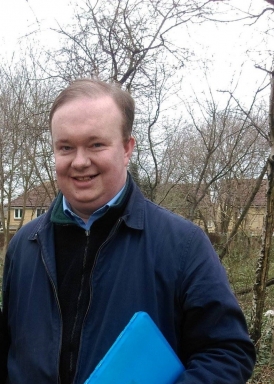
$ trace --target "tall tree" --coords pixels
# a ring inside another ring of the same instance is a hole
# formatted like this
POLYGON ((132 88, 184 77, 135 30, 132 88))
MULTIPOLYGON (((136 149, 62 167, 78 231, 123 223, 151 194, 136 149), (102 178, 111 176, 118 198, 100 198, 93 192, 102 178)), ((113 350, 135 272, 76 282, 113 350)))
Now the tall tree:
POLYGON ((0 118, 1 124, 0 149, 1 153, 0 162, 0 186, 1 190, 0 201, 0 213, 4 236, 4 249, 7 245, 9 240, 10 224, 10 202, 19 194, 24 193, 23 213, 19 227, 22 225, 24 218, 24 205, 26 202, 27 192, 41 180, 49 179, 54 180, 52 161, 52 152, 50 148, 50 139, 47 126, 48 96, 50 87, 46 88, 43 83, 38 81, 34 69, 28 59, 22 57, 19 62, 13 62, 8 65, 2 62, 0 68, 0 78, 1 82, 0 99, 0 118), (44 137, 47 137, 47 143, 45 143, 44 137))
POLYGON ((274 70, 270 71, 271 87, 269 109, 269 141, 270 151, 267 163, 267 192, 266 190, 267 202, 265 219, 262 237, 262 245, 257 264, 256 274, 253 295, 252 320, 251 335, 255 343, 259 343, 261 337, 262 321, 263 312, 265 303, 266 291, 268 276, 271 251, 272 242, 274 227, 274 70))
POLYGON ((150 85, 151 77, 161 60, 165 60, 167 54, 172 57, 177 69, 183 65, 189 54, 188 50, 175 43, 174 31, 181 31, 179 27, 187 23, 204 21, 207 16, 213 13, 214 0, 198 1, 167 0, 161 1, 147 0, 143 1, 137 0, 102 0, 94 2, 86 0, 83 6, 79 7, 75 14, 75 23, 71 26, 64 29, 60 27, 57 31, 63 38, 63 47, 60 52, 60 56, 56 61, 58 74, 67 79, 83 76, 98 75, 106 80, 110 79, 116 81, 130 89, 143 89, 150 85))

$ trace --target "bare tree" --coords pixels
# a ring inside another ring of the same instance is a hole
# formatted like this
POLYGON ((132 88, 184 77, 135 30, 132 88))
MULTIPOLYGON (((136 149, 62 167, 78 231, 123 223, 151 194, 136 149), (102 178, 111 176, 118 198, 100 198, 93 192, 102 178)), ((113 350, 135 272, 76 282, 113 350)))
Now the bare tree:
MULTIPOLYGON (((259 133, 269 145, 270 151, 267 161, 262 171, 262 174, 267 167, 267 182, 266 201, 267 199, 265 219, 262 234, 262 244, 257 263, 255 279, 253 290, 252 320, 251 325, 251 335, 259 351, 262 326, 262 319, 265 302, 270 259, 270 255, 274 225, 273 221, 274 209, 274 183, 273 179, 274 173, 273 167, 274 151, 273 143, 274 133, 274 122, 273 118, 274 108, 274 93, 273 70, 273 50, 268 49, 265 56, 260 53, 260 62, 257 53, 255 56, 256 67, 262 69, 270 75, 270 82, 271 88, 270 95, 269 110, 268 129, 257 122, 252 113, 256 96, 270 85, 268 81, 257 91, 254 97, 252 105, 249 109, 244 108, 240 102, 233 96, 239 107, 246 116, 250 123, 259 133), (272 58, 272 71, 267 71, 268 66, 267 61, 272 58)), ((262 11, 257 14, 248 11, 240 18, 250 20, 250 25, 253 25, 263 19, 265 23, 265 29, 263 35, 265 39, 273 34, 273 24, 274 2, 271 0, 265 0, 262 4, 262 11), (266 2, 272 6, 263 7, 266 2)))
MULTIPOLYGON (((256 187, 258 191, 259 183, 265 173, 267 174, 266 209, 264 224, 262 230, 262 245, 257 262, 257 266, 253 291, 252 319, 250 331, 252 338, 256 344, 259 351, 262 323, 262 319, 265 302, 267 283, 268 285, 268 276, 271 248, 274 226, 274 170, 273 166, 274 152, 274 118, 274 71, 269 72, 271 79, 271 89, 269 106, 268 129, 266 128, 265 124, 261 124, 256 117, 253 112, 256 96, 269 85, 269 83, 257 90, 254 96, 253 102, 250 108, 246 110, 230 91, 230 94, 243 114, 244 114, 252 127, 257 130, 258 134, 264 139, 270 149, 270 152, 267 160, 263 167, 259 178, 251 197, 255 195, 256 187)), ((235 231, 232 232, 230 237, 236 233, 238 227, 235 227, 235 231)))
POLYGON ((18 226, 22 225, 24 218, 24 210, 28 191, 41 180, 47 180, 51 179, 53 182, 52 152, 50 148, 50 141, 48 133, 47 120, 47 114, 48 104, 46 108, 44 104, 49 102, 46 96, 48 92, 43 83, 38 81, 29 61, 27 63, 23 58, 18 62, 13 62, 9 65, 2 63, 0 70, 1 87, 0 98, 1 144, 0 174, 1 182, 1 208, 0 212, 2 225, 4 236, 4 249, 7 245, 9 240, 10 224, 10 202, 18 195, 23 193, 25 198, 22 208, 23 215, 18 226), (42 139, 47 137, 47 143, 42 139))
POLYGON ((105 79, 111 79, 125 85, 129 89, 134 88, 139 89, 149 85, 150 77, 155 68, 155 64, 159 64, 160 57, 163 52, 170 54, 178 68, 183 65, 189 54, 187 49, 181 48, 170 38, 171 34, 183 24, 191 22, 202 22, 208 14, 213 13, 214 0, 200 1, 190 1, 186 2, 181 0, 173 1, 169 0, 159 1, 149 0, 141 1, 137 0, 101 1, 93 2, 86 0, 83 7, 75 13, 75 23, 69 28, 60 28, 56 31, 63 37, 63 47, 60 52, 60 56, 56 61, 58 74, 67 80, 79 76, 98 75, 105 79))
POLYGON ((253 295, 252 317, 253 321, 252 320, 251 334, 255 343, 259 343, 261 335, 262 319, 266 294, 266 289, 268 278, 269 266, 273 233, 274 227, 274 71, 270 72, 271 80, 271 88, 269 108, 269 141, 270 151, 267 164, 267 192, 266 190, 267 202, 265 220, 262 236, 262 245, 257 264, 256 274, 253 295))
MULTIPOLYGON (((259 133, 255 130, 251 131, 250 124, 243 113, 237 109, 237 107, 230 96, 228 98, 224 107, 220 108, 215 101, 210 91, 211 98, 202 102, 197 97, 195 100, 195 109, 187 105, 188 112, 193 124, 194 131, 188 164, 192 164, 192 170, 189 174, 193 185, 192 192, 189 197, 190 202, 192 206, 192 211, 189 218, 194 219, 195 213, 201 201, 207 196, 211 195, 215 201, 219 201, 218 207, 221 207, 221 197, 222 185, 226 185, 226 192, 228 185, 228 180, 240 179, 244 177, 250 177, 251 173, 259 169, 258 165, 264 161, 263 152, 257 148, 264 144, 258 141, 259 133), (199 111, 196 110, 199 105, 199 111)), ((218 223, 215 218, 215 226, 217 231, 222 232, 223 222, 218 223)), ((230 217, 223 206, 224 219, 230 217)), ((229 220, 226 225, 226 229, 228 228, 229 220)), ((218 221, 222 218, 219 214, 218 221)))

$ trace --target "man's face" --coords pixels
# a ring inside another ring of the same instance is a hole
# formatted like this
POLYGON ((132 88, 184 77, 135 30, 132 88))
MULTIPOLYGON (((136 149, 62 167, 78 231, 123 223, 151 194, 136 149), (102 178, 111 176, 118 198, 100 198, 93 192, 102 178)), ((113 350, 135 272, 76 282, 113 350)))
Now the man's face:
POLYGON ((108 96, 103 96, 95 101, 89 98, 80 98, 69 102, 57 109, 53 116, 52 123, 52 137, 58 186, 71 205, 73 211, 85 220, 96 210, 104 205, 118 193, 125 183, 127 174, 126 170, 134 145, 133 137, 125 144, 122 135, 122 114, 112 99, 108 96))

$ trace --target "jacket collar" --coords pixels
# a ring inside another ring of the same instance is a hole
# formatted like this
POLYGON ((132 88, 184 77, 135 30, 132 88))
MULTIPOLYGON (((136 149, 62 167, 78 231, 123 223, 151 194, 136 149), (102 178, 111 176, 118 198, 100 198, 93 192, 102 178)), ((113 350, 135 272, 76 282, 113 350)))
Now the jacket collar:
POLYGON ((130 176, 133 186, 132 192, 130 196, 129 200, 127 204, 123 215, 122 218, 127 226, 134 229, 141 230, 144 228, 144 219, 145 203, 145 199, 142 193, 134 181, 133 181, 131 176, 130 176))
MULTIPOLYGON (((122 218, 127 226, 134 229, 141 230, 144 228, 144 213, 145 199, 142 193, 139 188, 134 181, 129 173, 128 174, 129 182, 132 186, 132 190, 128 201, 123 214, 122 218)), ((45 228, 51 224, 51 217, 54 209, 56 209, 56 205, 60 203, 61 196, 60 192, 59 194, 52 203, 49 209, 45 215, 39 216, 36 220, 36 224, 33 228, 33 230, 29 237, 30 240, 35 240, 38 233, 45 229, 45 228)))
MULTIPOLYGON (((75 219, 72 218, 71 215, 67 215, 64 211, 63 201, 64 195, 60 192, 59 192, 51 214, 51 220, 53 223, 66 225, 69 224, 74 224, 78 225, 75 219)), ((104 210, 104 213, 97 215, 96 219, 92 220, 93 214, 91 217, 91 221, 92 223, 96 220, 102 216, 110 209, 115 209, 119 208, 126 203, 127 198, 132 188, 132 179, 131 181, 128 173, 126 183, 122 192, 116 202, 109 205, 109 202, 103 206, 93 213, 95 214, 101 210, 104 210)))

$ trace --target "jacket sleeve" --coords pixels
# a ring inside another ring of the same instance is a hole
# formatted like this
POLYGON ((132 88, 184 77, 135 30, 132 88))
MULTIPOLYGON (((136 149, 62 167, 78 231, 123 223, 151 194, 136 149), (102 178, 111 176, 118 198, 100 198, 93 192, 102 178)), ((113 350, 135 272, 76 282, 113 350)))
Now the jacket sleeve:
POLYGON ((249 337, 245 319, 236 299, 230 288, 226 273, 208 238, 198 227, 184 252, 181 272, 180 287, 180 301, 182 317, 182 336, 180 346, 181 358, 187 368, 178 383, 187 384, 245 384, 252 374, 255 362, 255 349, 249 337))
POLYGON ((8 350, 7 345, 7 328, 6 330, 3 314, 1 308, 0 310, 0 384, 4 384, 6 382, 7 374, 7 354, 8 350))
POLYGON ((0 313, 0 355, 0 384, 6 384, 8 376, 7 367, 8 356, 10 341, 9 331, 7 317, 8 319, 8 306, 9 284, 9 278, 11 267, 11 263, 10 258, 7 252, 5 259, 3 278, 2 292, 3 304, 3 309, 0 313))

